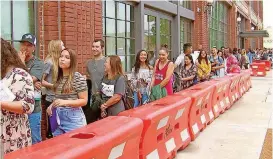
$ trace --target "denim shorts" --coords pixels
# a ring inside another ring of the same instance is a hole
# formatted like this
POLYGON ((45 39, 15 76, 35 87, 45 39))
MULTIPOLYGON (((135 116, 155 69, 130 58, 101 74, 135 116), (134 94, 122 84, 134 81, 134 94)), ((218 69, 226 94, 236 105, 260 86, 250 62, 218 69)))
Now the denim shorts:
POLYGON ((61 107, 60 107, 59 106, 56 110, 57 115, 59 119, 59 123, 58 127, 53 133, 53 135, 54 137, 65 133, 87 125, 85 116, 82 109, 82 108, 61 107))

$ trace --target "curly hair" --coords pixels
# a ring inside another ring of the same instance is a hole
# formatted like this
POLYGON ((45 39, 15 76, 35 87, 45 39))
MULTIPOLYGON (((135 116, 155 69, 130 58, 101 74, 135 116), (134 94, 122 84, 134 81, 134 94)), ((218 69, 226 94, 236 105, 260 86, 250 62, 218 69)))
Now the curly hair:
POLYGON ((1 80, 6 74, 7 68, 11 66, 16 68, 20 68, 26 70, 28 73, 28 70, 21 60, 19 56, 18 55, 17 51, 14 49, 10 43, 1 38, 1 80))

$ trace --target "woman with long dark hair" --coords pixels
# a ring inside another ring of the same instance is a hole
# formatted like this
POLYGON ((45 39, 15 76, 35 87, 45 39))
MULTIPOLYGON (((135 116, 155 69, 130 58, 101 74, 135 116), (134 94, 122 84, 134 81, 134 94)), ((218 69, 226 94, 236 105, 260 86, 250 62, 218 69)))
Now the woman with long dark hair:
POLYGON ((152 66, 149 65, 148 55, 146 51, 145 50, 141 50, 137 53, 136 60, 134 66, 134 67, 132 70, 132 79, 131 79, 133 87, 134 87, 134 107, 136 107, 140 105, 145 104, 148 102, 149 98, 149 91, 150 85, 152 78, 153 70, 152 66))
POLYGON ((61 54, 59 58, 59 66, 57 80, 53 87, 55 92, 55 99, 53 103, 48 107, 47 111, 50 116, 52 115, 52 108, 56 108, 56 121, 59 121, 57 128, 52 132, 54 137, 76 129, 82 127, 86 125, 86 120, 85 116, 81 107, 86 105, 88 96, 87 91, 87 86, 85 78, 78 72, 76 72, 77 64, 77 60, 76 53, 72 50, 67 48, 62 50, 61 54))
POLYGON ((197 60, 196 62, 197 68, 198 66, 197 73, 199 81, 203 82, 204 81, 208 80, 210 77, 211 68, 211 64, 209 60, 208 61, 208 57, 207 54, 205 50, 201 50, 197 60))
POLYGON ((197 70, 192 57, 191 55, 185 55, 185 63, 183 69, 181 71, 181 83, 182 89, 185 89, 193 85, 194 84, 193 82, 195 81, 193 81, 196 75, 197 71, 197 70))
POLYGON ((10 43, 6 41, 1 38, 1 80, 0 82, 1 92, 0 109, 1 107, 0 116, 0 121, 1 129, 0 133, 1 139, 1 146, 3 149, 4 154, 10 152, 15 151, 24 147, 30 146, 32 143, 31 133, 30 126, 27 114, 31 114, 34 109, 34 88, 33 81, 31 75, 27 71, 27 69, 19 57, 17 52, 11 45, 10 43), (5 89, 5 93, 1 91, 5 89))

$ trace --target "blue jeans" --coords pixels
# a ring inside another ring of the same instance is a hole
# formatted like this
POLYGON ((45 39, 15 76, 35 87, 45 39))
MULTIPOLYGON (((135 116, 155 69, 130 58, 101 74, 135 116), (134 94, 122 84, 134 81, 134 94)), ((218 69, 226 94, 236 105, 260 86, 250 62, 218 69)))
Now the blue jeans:
POLYGON ((36 112, 38 113, 33 113, 28 115, 29 120, 30 124, 31 133, 32 137, 32 144, 34 144, 38 143, 42 141, 41 136, 41 112, 36 112))
MULTIPOLYGON (((139 106, 140 103, 139 102, 137 92, 134 92, 134 107, 135 109, 138 105, 139 106)), ((145 94, 141 94, 142 96, 142 102, 141 100, 142 104, 144 104, 148 103, 148 101, 149 98, 146 92, 145 94)))
POLYGON ((58 128, 53 132, 53 136, 55 137, 56 136, 61 135, 65 133, 87 125, 85 116, 83 111, 82 108, 61 107, 60 108, 59 106, 56 110, 56 112, 59 118, 58 128))

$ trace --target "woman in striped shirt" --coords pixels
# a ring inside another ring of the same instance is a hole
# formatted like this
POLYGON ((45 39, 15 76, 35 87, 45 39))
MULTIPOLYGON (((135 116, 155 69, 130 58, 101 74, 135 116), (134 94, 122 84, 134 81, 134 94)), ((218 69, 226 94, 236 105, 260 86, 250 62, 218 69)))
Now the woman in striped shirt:
POLYGON ((76 129, 82 127, 86 125, 86 120, 85 116, 81 107, 86 105, 88 96, 87 91, 87 86, 85 78, 78 72, 76 72, 76 66, 77 62, 76 58, 76 54, 73 50, 65 48, 61 53, 59 60, 59 68, 57 80, 54 85, 55 95, 55 100, 47 110, 48 113, 51 117, 53 109, 53 112, 56 108, 56 127, 53 131, 53 136, 57 136, 76 129))

